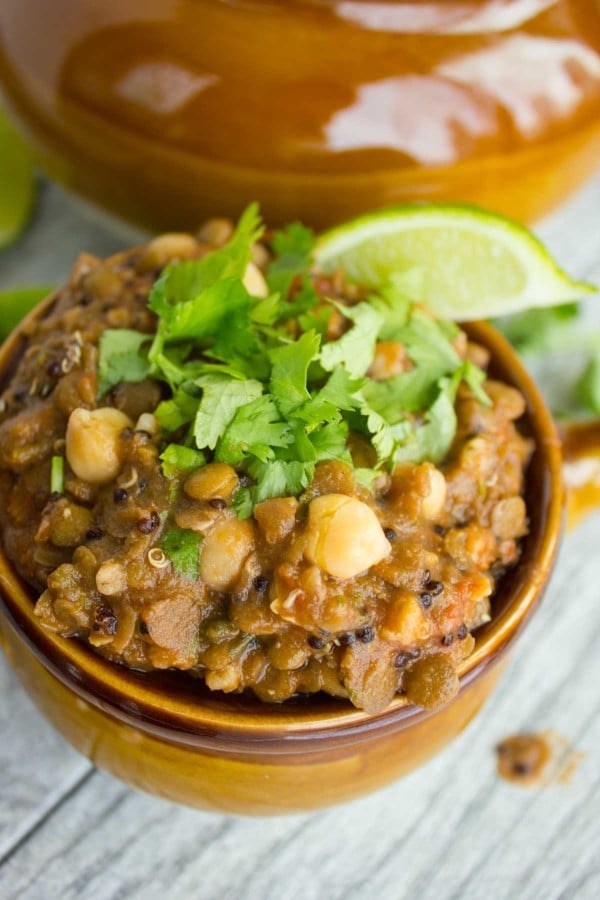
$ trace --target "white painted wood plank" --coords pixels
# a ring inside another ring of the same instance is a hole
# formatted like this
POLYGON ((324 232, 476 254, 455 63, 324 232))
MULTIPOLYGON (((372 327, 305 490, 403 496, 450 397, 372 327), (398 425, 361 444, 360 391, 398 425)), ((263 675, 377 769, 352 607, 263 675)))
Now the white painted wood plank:
MULTIPOLYGON (((96 774, 61 805, 60 800, 88 772, 88 764, 67 748, 41 720, 1 666, 0 689, 8 686, 0 723, 0 836, 6 850, 27 832, 32 832, 0 871, 0 897, 56 898, 182 897, 293 898, 381 897, 482 898, 598 897, 600 877, 594 855, 600 801, 597 774, 600 719, 597 694, 600 670, 595 658, 600 620, 598 593, 600 518, 568 540, 549 598, 520 647, 508 677, 493 702, 454 746, 424 769, 376 796, 317 815, 255 822, 192 812, 134 793, 103 774, 96 774), (590 754, 571 786, 529 794, 495 780, 491 747, 511 730, 552 727, 568 735, 590 754)), ((99 254, 110 253, 124 243, 103 227, 89 222, 53 186, 45 191, 38 220, 19 247, 0 257, 0 285, 62 279, 77 251, 83 247, 99 254)), ((600 178, 560 213, 538 229, 570 271, 579 276, 600 277, 600 178)))
POLYGON ((69 747, 43 720, 14 678, 4 657, 0 655, 0 751, 0 859, 35 826, 36 822, 50 811, 92 768, 90 763, 69 747))

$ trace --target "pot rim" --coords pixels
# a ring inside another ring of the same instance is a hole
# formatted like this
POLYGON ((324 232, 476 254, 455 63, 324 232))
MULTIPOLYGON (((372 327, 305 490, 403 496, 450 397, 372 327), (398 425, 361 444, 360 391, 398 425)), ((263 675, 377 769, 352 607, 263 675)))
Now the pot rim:
MULTIPOLYGON (((348 701, 322 697, 289 701, 273 706, 244 696, 213 693, 184 673, 177 675, 136 672, 100 657, 89 645, 44 630, 34 614, 32 592, 13 570, 0 545, 0 611, 46 669, 71 689, 77 696, 122 721, 176 743, 207 746, 258 748, 280 743, 292 751, 292 745, 305 747, 308 740, 330 735, 342 743, 364 739, 382 729, 401 730, 437 711, 414 707, 398 695, 386 709, 372 715, 348 705, 348 701)), ((528 407, 524 419, 537 445, 530 469, 536 471, 536 522, 524 542, 524 552, 518 564, 504 579, 497 596, 503 598, 503 607, 490 623, 477 631, 474 652, 459 666, 460 690, 466 689, 501 658, 520 633, 538 605, 551 572, 560 539, 563 503, 562 462, 559 437, 553 420, 538 389, 513 348, 492 326, 484 322, 468 322, 462 327, 491 352, 492 366, 502 378, 523 393, 528 407)), ((56 297, 56 292, 32 311, 0 348, 0 378, 7 372, 25 347, 27 326, 49 311, 56 297)))

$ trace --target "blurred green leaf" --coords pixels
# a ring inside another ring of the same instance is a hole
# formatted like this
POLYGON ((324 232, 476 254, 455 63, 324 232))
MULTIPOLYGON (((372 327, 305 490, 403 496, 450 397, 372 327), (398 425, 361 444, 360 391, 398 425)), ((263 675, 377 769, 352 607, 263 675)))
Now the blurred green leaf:
POLYGON ((54 290, 54 286, 34 286, 10 289, 0 293, 0 341, 4 340, 19 323, 23 317, 54 290))
POLYGON ((0 249, 6 247, 16 239, 26 224, 30 215, 35 197, 36 189, 32 157, 31 153, 20 137, 11 127, 4 112, 0 108, 0 249))

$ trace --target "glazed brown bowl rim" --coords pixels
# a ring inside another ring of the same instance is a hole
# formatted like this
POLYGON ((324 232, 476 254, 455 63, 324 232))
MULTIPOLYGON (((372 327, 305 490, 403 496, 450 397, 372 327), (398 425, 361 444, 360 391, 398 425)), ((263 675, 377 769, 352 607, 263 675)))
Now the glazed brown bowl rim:
MULTIPOLYGON (((198 684, 197 693, 190 690, 192 679, 186 675, 186 689, 181 692, 157 684, 153 678, 107 661, 82 641, 61 637, 44 629, 35 616, 31 591, 13 570, 0 545, 0 609, 8 626, 14 628, 45 668, 69 687, 77 696, 122 721, 180 743, 262 747, 266 745, 304 742, 320 736, 335 735, 336 740, 357 741, 381 729, 404 729, 416 720, 436 713, 412 706, 400 695, 384 710, 373 715, 357 709, 344 700, 314 698, 271 705, 236 695, 211 694, 198 684)), ((560 538, 563 504, 562 465, 559 437, 553 420, 538 389, 511 345, 487 322, 471 322, 464 325, 470 336, 490 349, 492 361, 503 370, 501 375, 524 394, 527 404, 526 420, 534 437, 542 481, 539 501, 543 506, 538 529, 526 539, 532 547, 528 578, 516 582, 505 608, 477 634, 474 652, 459 666, 461 692, 499 660, 519 634, 540 601, 556 555, 560 538)), ((0 348, 0 379, 5 375, 25 347, 28 326, 51 309, 55 298, 54 294, 33 310, 0 348)))

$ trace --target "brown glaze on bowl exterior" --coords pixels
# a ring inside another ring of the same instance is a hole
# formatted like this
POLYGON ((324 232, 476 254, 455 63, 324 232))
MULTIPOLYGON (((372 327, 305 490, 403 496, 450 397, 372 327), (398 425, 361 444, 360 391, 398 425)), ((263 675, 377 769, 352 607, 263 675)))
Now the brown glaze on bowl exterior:
MULTIPOLYGON (((398 696, 386 710, 370 716, 346 702, 322 696, 269 706, 251 698, 209 692, 202 683, 180 673, 139 674, 106 661, 81 642, 44 631, 33 612, 33 591, 23 584, 0 549, 0 635, 9 660, 23 686, 43 714, 72 745, 98 765, 137 788, 191 806, 242 814, 277 814, 307 810, 346 801, 383 786, 427 761, 463 730, 492 691, 505 663, 507 653, 539 602, 550 573, 560 537, 563 501, 560 443, 553 422, 535 385, 506 341, 488 324, 470 323, 468 333, 491 350, 493 374, 516 386, 527 398, 527 412, 523 427, 535 438, 537 448, 528 472, 527 493, 530 527, 519 565, 501 581, 491 623, 479 630, 474 652, 460 667, 461 689, 457 697, 443 708, 424 712, 398 696)), ((27 323, 51 304, 51 299, 32 314, 0 349, 0 377, 6 377, 24 347, 27 323)))
POLYGON ((259 197, 266 221, 275 227, 297 218, 319 230, 380 206, 416 200, 463 200, 487 206, 523 221, 537 218, 558 203, 597 168, 600 155, 600 7, 597 0, 378 0, 7 0, 0 2, 0 85, 8 105, 46 171, 97 206, 153 231, 195 229, 207 216, 237 217, 248 203, 259 197))

